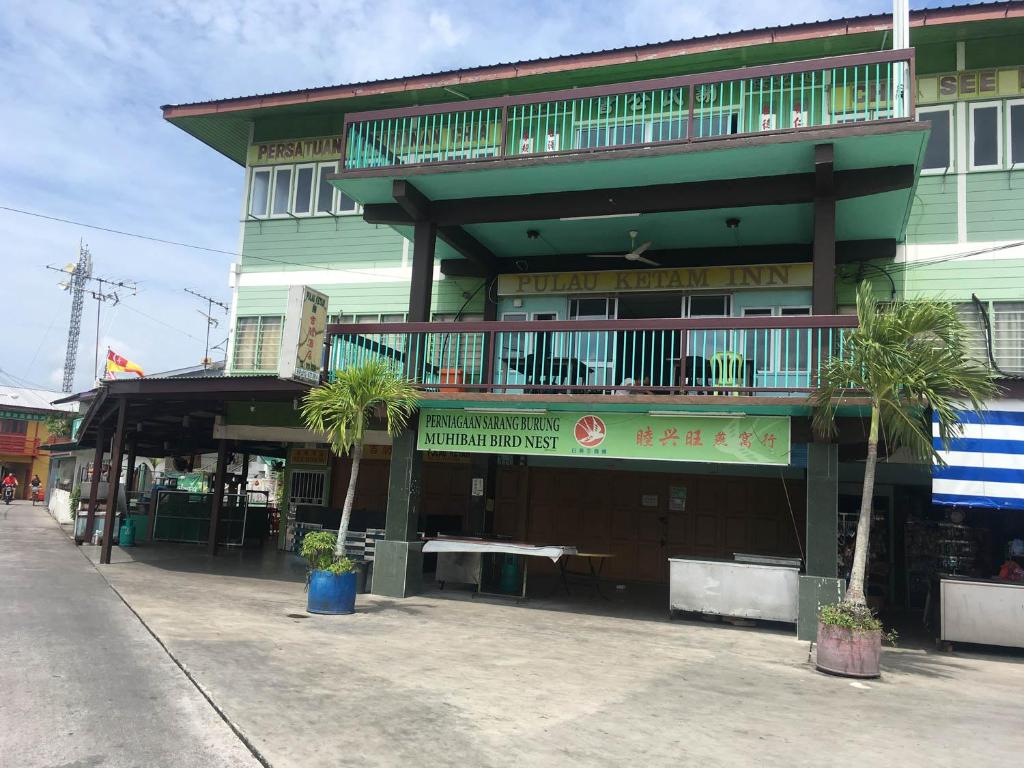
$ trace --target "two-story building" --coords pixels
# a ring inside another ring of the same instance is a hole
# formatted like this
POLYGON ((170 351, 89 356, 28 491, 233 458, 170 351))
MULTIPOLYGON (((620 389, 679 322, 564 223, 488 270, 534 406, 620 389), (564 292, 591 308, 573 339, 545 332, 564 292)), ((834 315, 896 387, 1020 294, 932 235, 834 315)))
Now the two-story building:
POLYGON ((62 393, 21 387, 1 386, 0 391, 0 476, 6 476, 9 472, 14 474, 19 483, 17 498, 30 499, 30 481, 35 475, 40 478, 42 492, 47 489, 50 454, 45 447, 52 437, 48 421, 50 417, 67 417, 69 424, 75 405, 55 405, 53 401, 62 398, 62 393))
MULTIPOLYGON (((808 398, 824 358, 843 354, 856 284, 867 279, 884 299, 940 295, 961 303, 983 359, 1011 380, 1024 372, 1024 2, 1002 2, 913 11, 903 22, 881 14, 394 79, 165 107, 163 117, 245 168, 240 218, 241 257, 233 267, 229 375, 215 429, 219 439, 277 439, 310 448, 296 416, 294 386, 269 382, 277 367, 289 286, 311 286, 330 299, 325 372, 379 357, 393 360, 424 392, 419 422, 393 441, 376 432, 357 491, 356 512, 388 533, 377 547, 374 592, 401 597, 419 590, 423 572, 420 533, 489 534, 606 554, 605 575, 621 582, 667 582, 670 558, 731 558, 737 553, 802 559, 801 605, 836 595, 859 501, 864 405, 854 397, 843 407, 838 439, 827 443, 810 434, 808 398)), ((917 598, 907 524, 933 517, 930 468, 902 463, 896 453, 881 467, 870 591, 878 605, 911 605, 917 598)), ((344 496, 348 462, 305 450, 289 464, 293 504, 336 509, 344 496)), ((1012 534, 1012 521, 999 520, 992 540, 1012 534)))

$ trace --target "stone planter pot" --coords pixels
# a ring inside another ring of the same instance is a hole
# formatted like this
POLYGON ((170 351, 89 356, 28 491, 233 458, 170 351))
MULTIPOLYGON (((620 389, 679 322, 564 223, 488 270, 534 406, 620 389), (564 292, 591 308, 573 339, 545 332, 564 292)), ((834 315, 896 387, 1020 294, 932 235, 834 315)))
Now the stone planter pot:
POLYGON ((861 631, 819 622, 817 633, 817 649, 816 668, 825 673, 842 676, 860 678, 876 678, 880 676, 880 661, 882 634, 881 630, 861 631))

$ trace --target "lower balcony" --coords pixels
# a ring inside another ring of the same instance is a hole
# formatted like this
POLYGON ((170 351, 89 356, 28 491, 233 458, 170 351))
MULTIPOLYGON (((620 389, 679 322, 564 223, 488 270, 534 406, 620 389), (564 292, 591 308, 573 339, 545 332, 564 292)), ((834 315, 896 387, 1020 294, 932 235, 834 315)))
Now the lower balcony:
POLYGON ((470 393, 496 395, 600 395, 615 396, 648 395, 676 396, 711 395, 778 397, 805 397, 816 388, 821 367, 829 357, 844 355, 848 335, 858 325, 854 316, 796 316, 788 317, 710 318, 639 320, 360 324, 329 326, 328 374, 375 359, 389 360, 426 393, 470 393))
POLYGON ((39 450, 39 440, 35 438, 28 438, 25 434, 9 433, 0 434, 0 454, 11 455, 35 456, 39 450))

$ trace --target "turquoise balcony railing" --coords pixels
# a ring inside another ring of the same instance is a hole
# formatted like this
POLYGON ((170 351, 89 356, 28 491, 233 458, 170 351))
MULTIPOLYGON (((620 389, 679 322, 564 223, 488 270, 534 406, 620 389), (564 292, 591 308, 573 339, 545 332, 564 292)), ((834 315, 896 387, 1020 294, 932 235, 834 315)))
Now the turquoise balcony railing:
POLYGON ((388 168, 435 163, 463 163, 489 159, 600 151, 619 148, 716 139, 769 132, 802 130, 913 117, 913 63, 913 50, 878 52, 614 85, 502 98, 357 113, 346 116, 343 167, 345 171, 388 168))
POLYGON ((649 320, 369 324, 330 326, 327 374, 379 358, 392 362, 397 370, 425 390, 485 392, 501 394, 572 393, 611 394, 738 394, 776 396, 809 393, 817 386, 819 370, 828 357, 844 354, 848 335, 857 324, 852 316, 791 316, 785 317, 716 318, 649 320))

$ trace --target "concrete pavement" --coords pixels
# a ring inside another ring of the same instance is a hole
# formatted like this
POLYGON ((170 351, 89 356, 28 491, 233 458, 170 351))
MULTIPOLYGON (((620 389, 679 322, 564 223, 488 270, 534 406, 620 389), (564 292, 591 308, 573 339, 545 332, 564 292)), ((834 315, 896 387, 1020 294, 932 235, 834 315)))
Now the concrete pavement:
POLYGON ((666 620, 666 610, 638 611, 632 591, 613 595, 612 602, 535 600, 524 606, 442 591, 402 601, 360 595, 354 617, 306 616, 301 566, 293 557, 269 552, 226 552, 210 560, 198 548, 168 546, 116 551, 115 563, 104 570, 110 580, 275 768, 345 766, 660 766, 756 766, 893 765, 928 768, 1015 765, 1024 753, 1024 656, 1018 653, 959 652, 950 655, 908 647, 884 652, 884 678, 863 683, 821 675, 807 663, 808 645, 795 640, 791 631, 666 620))
POLYGON ((255 758, 88 561, 42 508, 20 501, 0 508, 0 765, 22 768, 117 768, 130 766, 200 768, 260 766, 255 758))

